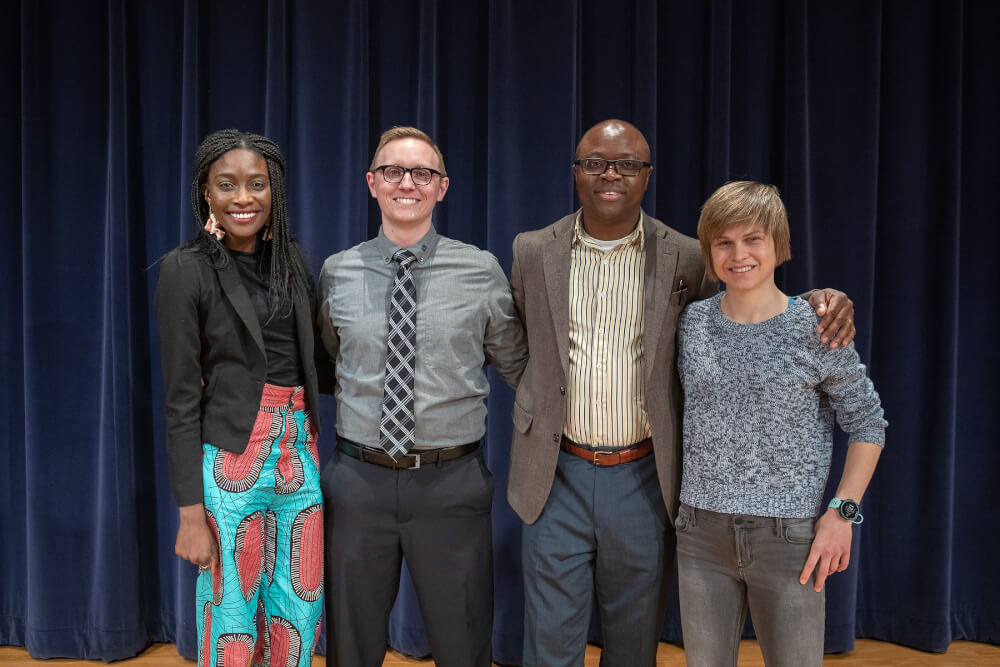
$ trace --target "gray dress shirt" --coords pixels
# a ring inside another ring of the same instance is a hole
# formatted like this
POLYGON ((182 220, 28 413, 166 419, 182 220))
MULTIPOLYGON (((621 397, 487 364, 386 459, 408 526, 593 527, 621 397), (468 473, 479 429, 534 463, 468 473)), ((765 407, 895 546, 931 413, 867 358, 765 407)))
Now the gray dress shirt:
MULTIPOLYGON (((508 384, 516 387, 527 361, 527 346, 523 328, 514 308, 508 281, 493 254, 437 234, 433 226, 423 239, 408 248, 418 259, 411 267, 417 294, 415 379, 415 447, 421 449, 452 446, 480 440, 485 432, 486 398, 490 391, 485 365, 492 363, 508 384)), ((380 231, 377 237, 327 258, 320 274, 320 312, 317 318, 325 346, 336 369, 337 432, 340 437, 378 449, 386 350, 388 301, 398 265, 390 259, 398 247, 380 231)))

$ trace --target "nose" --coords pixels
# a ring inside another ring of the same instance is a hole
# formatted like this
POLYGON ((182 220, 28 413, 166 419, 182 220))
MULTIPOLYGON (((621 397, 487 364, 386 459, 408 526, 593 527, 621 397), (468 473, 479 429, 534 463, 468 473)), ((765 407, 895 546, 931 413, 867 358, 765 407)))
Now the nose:
POLYGON ((242 204, 247 204, 252 203, 252 196, 250 190, 245 186, 239 186, 236 191, 234 199, 235 203, 242 204))
POLYGON ((398 184, 398 187, 410 189, 415 188, 416 186, 412 179, 412 172, 406 171, 398 184))
POLYGON ((622 177, 618 171, 615 162, 608 162, 605 171, 602 173, 602 177, 611 180, 618 180, 622 178, 622 177))

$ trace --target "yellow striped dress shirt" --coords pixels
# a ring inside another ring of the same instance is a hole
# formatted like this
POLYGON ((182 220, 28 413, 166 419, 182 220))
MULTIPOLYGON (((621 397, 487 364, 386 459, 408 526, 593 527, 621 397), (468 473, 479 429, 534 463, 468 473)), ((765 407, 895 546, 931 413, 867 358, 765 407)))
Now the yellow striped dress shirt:
POLYGON ((565 436, 575 442, 603 448, 625 447, 649 437, 651 432, 645 406, 645 395, 642 368, 644 315, 644 237, 641 224, 612 250, 605 252, 584 230, 578 214, 572 248, 569 291, 569 371, 565 436))

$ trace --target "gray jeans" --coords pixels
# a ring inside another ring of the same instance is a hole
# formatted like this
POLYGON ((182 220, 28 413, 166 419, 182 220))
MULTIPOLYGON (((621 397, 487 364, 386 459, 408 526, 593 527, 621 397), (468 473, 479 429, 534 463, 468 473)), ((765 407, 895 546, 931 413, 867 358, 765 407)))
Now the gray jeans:
POLYGON ((676 521, 680 604, 686 663, 691 667, 718 667, 736 665, 740 639, 748 607, 765 662, 769 667, 822 665, 825 615, 825 592, 815 593, 812 580, 801 586, 798 580, 814 537, 813 518, 781 518, 717 513, 681 504, 676 521))

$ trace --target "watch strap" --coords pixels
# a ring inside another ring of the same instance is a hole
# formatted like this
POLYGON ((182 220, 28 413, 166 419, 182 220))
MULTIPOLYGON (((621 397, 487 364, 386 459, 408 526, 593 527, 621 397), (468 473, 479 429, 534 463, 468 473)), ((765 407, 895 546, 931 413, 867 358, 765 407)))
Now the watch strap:
POLYGON ((855 524, 860 524, 863 522, 864 518, 860 510, 860 505, 851 499, 842 499, 833 497, 827 507, 838 510, 842 518, 855 524), (854 516, 852 517, 845 516, 842 507, 845 502, 849 502, 853 504, 858 508, 854 516))

